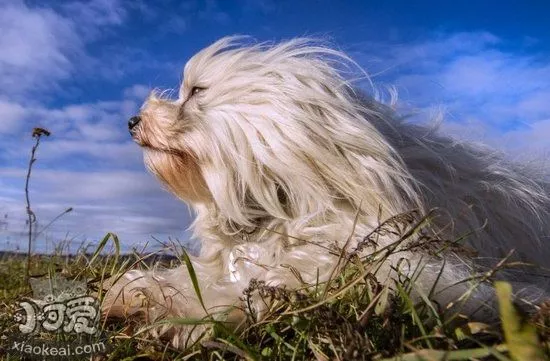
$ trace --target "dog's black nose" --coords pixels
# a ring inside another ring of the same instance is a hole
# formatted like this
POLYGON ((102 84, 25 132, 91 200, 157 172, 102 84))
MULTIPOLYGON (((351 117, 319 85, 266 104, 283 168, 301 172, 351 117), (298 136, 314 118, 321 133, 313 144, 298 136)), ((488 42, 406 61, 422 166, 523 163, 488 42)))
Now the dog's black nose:
POLYGON ((139 123, 140 123, 141 119, 139 116, 134 116, 130 118, 128 122, 128 127, 131 132, 139 123))

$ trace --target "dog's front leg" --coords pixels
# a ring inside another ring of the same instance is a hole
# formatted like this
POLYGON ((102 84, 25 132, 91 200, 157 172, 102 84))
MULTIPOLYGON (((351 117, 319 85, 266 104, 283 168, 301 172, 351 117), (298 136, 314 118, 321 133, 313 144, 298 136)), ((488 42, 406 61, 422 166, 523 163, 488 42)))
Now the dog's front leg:
POLYGON ((175 348, 185 348, 209 332, 211 325, 215 322, 228 322, 228 327, 234 327, 244 316, 237 306, 241 292, 235 288, 234 284, 215 278, 221 273, 220 266, 212 262, 204 262, 199 258, 193 258, 192 265, 194 276, 190 277, 189 268, 186 264, 174 269, 158 271, 148 271, 134 270, 127 272, 119 279, 113 279, 104 299, 102 309, 105 317, 114 317, 136 319, 143 323, 144 329, 154 337, 170 341, 175 348))

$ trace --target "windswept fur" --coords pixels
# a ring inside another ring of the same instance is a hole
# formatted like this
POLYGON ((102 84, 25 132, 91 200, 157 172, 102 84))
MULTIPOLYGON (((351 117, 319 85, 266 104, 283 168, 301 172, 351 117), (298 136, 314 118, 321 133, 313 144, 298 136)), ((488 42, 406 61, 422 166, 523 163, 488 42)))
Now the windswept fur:
MULTIPOLYGON (((200 256, 192 259, 206 307, 212 313, 231 309, 230 318, 236 321, 243 317, 239 310, 241 293, 253 277, 272 285, 299 286, 302 280, 310 284, 328 279, 339 258, 326 250, 333 243, 351 250, 384 219, 415 209, 423 212, 438 206, 440 216, 432 221, 435 232, 448 239, 470 233, 464 242, 479 252, 478 265, 489 266, 514 249, 517 259, 548 266, 550 253, 548 245, 550 206, 547 183, 530 176, 527 170, 508 163, 500 154, 444 137, 427 128, 404 122, 388 107, 364 95, 346 79, 345 74, 352 62, 342 53, 306 40, 298 39, 274 45, 265 44, 245 45, 236 37, 222 39, 195 55, 185 66, 184 79, 177 101, 166 100, 153 93, 145 103, 132 130, 134 138, 143 148, 146 165, 174 194, 189 204, 197 215, 192 227, 195 237, 202 245, 200 256)), ((104 308, 109 314, 146 315, 149 322, 168 317, 202 317, 206 314, 192 287, 186 267, 160 272, 131 271, 115 284, 106 297, 104 308)), ((412 263, 427 262, 417 282, 419 287, 431 289, 444 261, 415 250, 406 256, 412 263)), ((469 261, 449 253, 446 265, 436 288, 442 290, 468 276, 469 261)), ((152 330, 156 336, 168 337, 175 346, 182 347, 200 333, 188 327, 166 325, 152 330)), ((545 285, 542 278, 522 278, 519 271, 512 276, 519 286, 532 285, 531 295, 541 296, 545 285)), ((455 286, 437 295, 439 302, 453 301, 465 290, 464 286, 455 286)), ((390 256, 387 266, 376 275, 382 282, 392 275, 390 264, 398 259, 390 256)), ((481 302, 491 298, 490 288, 481 288, 473 299, 481 302)), ((385 246, 394 240, 390 236, 380 238, 377 248, 385 246)), ((374 246, 364 249, 365 253, 372 252, 374 246)))

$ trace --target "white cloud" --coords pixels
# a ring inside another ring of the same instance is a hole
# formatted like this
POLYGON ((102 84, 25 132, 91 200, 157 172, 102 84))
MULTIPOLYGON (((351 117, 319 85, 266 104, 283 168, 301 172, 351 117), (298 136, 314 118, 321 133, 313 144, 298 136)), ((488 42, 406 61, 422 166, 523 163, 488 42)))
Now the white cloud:
POLYGON ((0 135, 10 133, 22 129, 24 124, 30 124, 47 128, 60 139, 68 139, 110 141, 128 139, 126 124, 128 118, 138 110, 140 104, 136 100, 124 99, 119 101, 101 101, 94 103, 71 104, 56 108, 48 108, 38 105, 25 105, 15 101, 9 102, 0 100, 0 111, 4 111, 6 121, 0 128, 0 135))
MULTIPOLYGON (((113 232, 119 235, 126 246, 151 240, 150 235, 179 237, 183 242, 189 237, 184 231, 189 221, 189 212, 185 205, 161 189, 157 181, 142 170, 132 171, 109 170, 99 171, 89 170, 75 171, 52 169, 42 169, 37 166, 31 178, 31 205, 42 227, 66 209, 72 207, 73 211, 65 215, 50 228, 48 234, 56 236, 60 240, 66 234, 90 241, 101 237, 108 232, 113 232), (172 216, 166 217, 167 211, 172 216)), ((4 196, 0 198, 3 204, 0 213, 9 215, 12 230, 24 228, 25 210, 22 185, 26 173, 25 169, 11 169, 0 169, 0 178, 4 196)))
POLYGON ((136 84, 124 90, 124 96, 127 98, 136 99, 140 101, 143 101, 150 92, 151 88, 147 86, 140 84, 136 84))
POLYGON ((37 96, 46 90, 49 95, 58 88, 59 82, 67 79, 86 64, 94 62, 86 52, 86 44, 103 32, 108 31, 109 26, 120 25, 127 13, 117 0, 95 0, 84 2, 73 2, 64 4, 61 8, 55 9, 44 5, 31 7, 22 1, 0 1, 0 73, 0 93, 13 98, 23 98, 31 94, 37 96), (74 67, 77 59, 80 67, 74 67))
POLYGON ((13 103, 0 99, 0 112, 2 119, 0 122, 0 134, 10 134, 15 132, 20 129, 21 124, 20 119, 24 118, 27 112, 24 107, 17 103, 13 103))
POLYGON ((186 18, 182 16, 175 14, 174 16, 169 19, 166 25, 163 29, 165 33, 173 33, 178 34, 182 33, 186 30, 188 26, 188 22, 186 18))
POLYGON ((142 166, 142 151, 132 141, 120 142, 96 142, 88 140, 56 140, 54 141, 44 141, 41 146, 41 155, 39 159, 52 162, 59 161, 63 159, 85 156, 92 158, 87 161, 92 165, 96 163, 101 163, 113 167, 136 168, 136 165, 142 166))
POLYGON ((464 139, 483 141, 510 152, 523 148, 539 154, 550 148, 550 142, 543 139, 550 139, 549 129, 544 125, 550 116, 550 65, 534 52, 510 51, 509 43, 489 33, 475 33, 439 34, 432 38, 398 45, 393 44, 361 43, 361 51, 354 51, 359 60, 374 75, 374 80, 380 85, 386 83, 396 84, 403 108, 421 110, 426 118, 432 106, 442 107, 447 115, 442 128, 464 139), (515 138, 513 143, 501 141, 507 137, 515 138))
POLYGON ((90 36, 90 31, 99 30, 103 27, 109 25, 119 25, 125 20, 127 13, 126 9, 122 5, 120 0, 91 0, 86 2, 78 2, 76 1, 64 4, 63 7, 65 13, 70 14, 72 20, 81 25, 81 28, 86 28, 86 30, 81 32, 84 36, 90 36), (87 28, 92 25, 92 29, 87 28))
POLYGON ((550 89, 546 90, 539 91, 527 98, 525 98, 517 104, 517 108, 520 114, 524 114, 531 118, 539 118, 550 117, 550 89))
POLYGON ((48 8, 29 8, 22 2, 3 2, 0 6, 0 49, 4 49, 0 53, 0 88, 2 92, 7 91, 11 94, 26 91, 44 89, 49 81, 55 81, 67 78, 73 68, 72 64, 69 59, 69 52, 80 53, 82 46, 81 40, 75 34, 74 23, 48 8))

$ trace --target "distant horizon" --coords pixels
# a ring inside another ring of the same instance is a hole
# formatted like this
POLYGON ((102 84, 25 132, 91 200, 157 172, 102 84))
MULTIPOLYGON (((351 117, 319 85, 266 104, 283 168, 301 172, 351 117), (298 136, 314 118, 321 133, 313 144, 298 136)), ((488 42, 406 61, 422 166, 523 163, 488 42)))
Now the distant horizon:
POLYGON ((381 91, 395 85, 399 95, 399 109, 415 114, 413 121, 430 122, 433 115, 441 110, 445 116, 440 130, 459 139, 484 143, 508 154, 511 160, 540 163, 537 167, 543 167, 550 154, 550 39, 546 16, 550 11, 550 4, 537 3, 519 7, 509 2, 483 1, 474 4, 443 4, 433 1, 341 2, 320 0, 299 2, 262 0, 157 2, 153 3, 116 0, 66 1, 33 1, 6 0, 0 6, 0 99, 0 251, 26 250, 27 240, 24 182, 33 141, 31 133, 34 126, 43 126, 53 134, 41 141, 30 184, 31 205, 41 225, 45 225, 70 206, 74 209, 49 227, 36 241, 35 252, 45 252, 53 240, 73 239, 75 247, 83 242, 100 240, 109 232, 117 233, 126 251, 157 239, 165 242, 169 238, 187 242, 191 234, 185 231, 193 217, 187 206, 169 193, 145 169, 140 148, 128 137, 126 120, 137 112, 151 88, 178 88, 184 63, 196 52, 223 36, 246 33, 259 41, 276 41, 302 36, 322 38, 345 52, 371 75, 373 82, 381 91))

